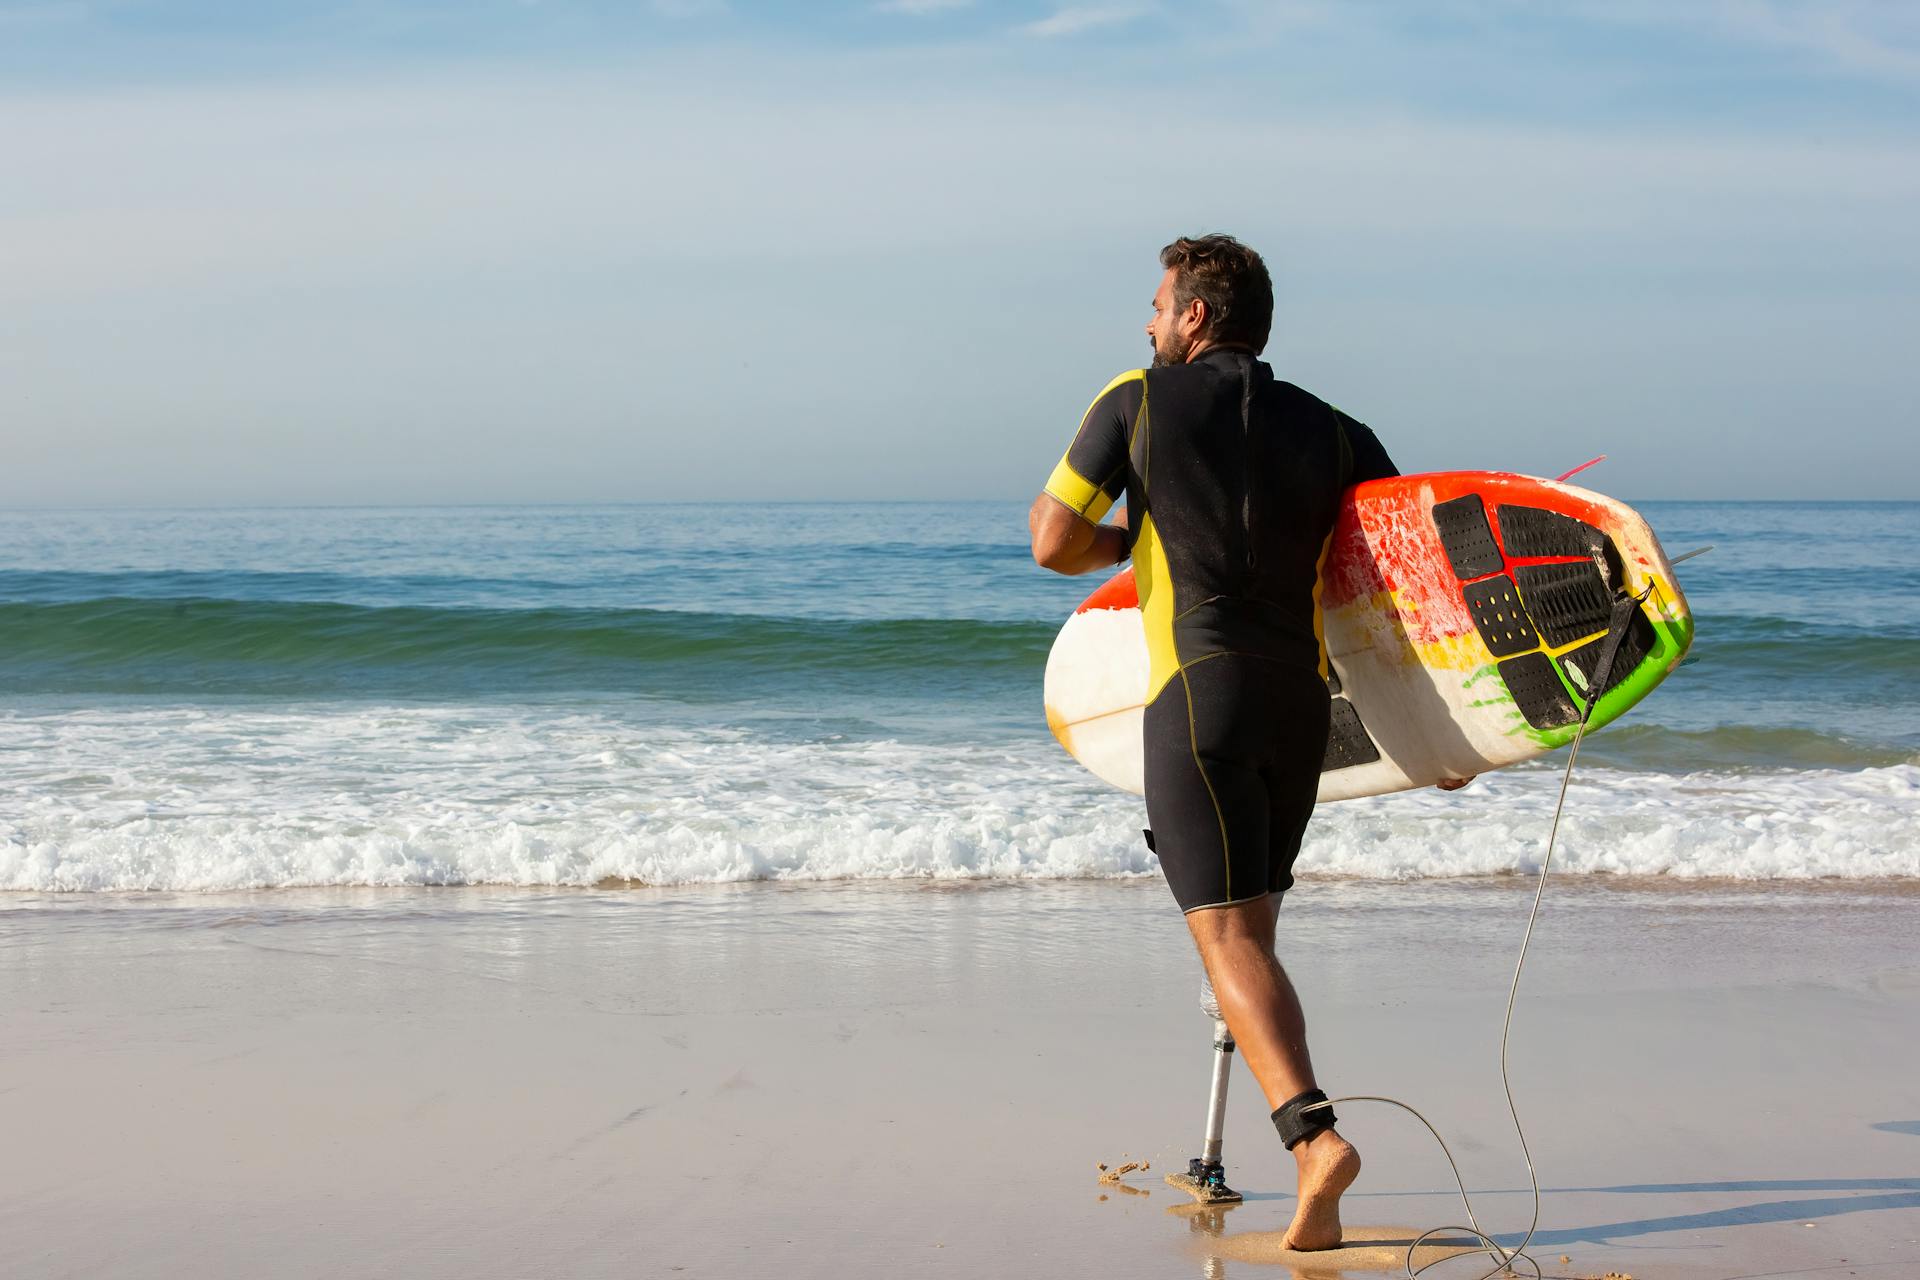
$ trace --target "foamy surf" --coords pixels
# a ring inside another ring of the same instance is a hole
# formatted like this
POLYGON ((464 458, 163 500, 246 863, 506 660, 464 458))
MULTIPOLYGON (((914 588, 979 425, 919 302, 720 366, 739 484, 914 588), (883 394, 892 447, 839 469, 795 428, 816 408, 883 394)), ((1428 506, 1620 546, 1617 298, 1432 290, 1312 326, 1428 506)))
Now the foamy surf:
MULTIPOLYGON (((991 746, 875 738, 777 739, 764 732, 638 723, 622 716, 521 707, 104 709, 0 718, 0 783, 18 802, 0 825, 0 889, 33 891, 200 890, 310 886, 681 884, 875 879, 1008 880, 1138 877, 1157 870, 1138 833, 1145 820, 1139 801, 1104 788, 1039 735, 991 746)), ((1659 774, 1595 767, 1577 774, 1555 866, 1569 874, 1779 880, 1920 877, 1920 764, 1852 770, 1728 771, 1659 774)), ((1536 869, 1558 783, 1557 756, 1547 766, 1490 775, 1462 793, 1421 792, 1321 807, 1298 868, 1302 874, 1387 879, 1500 875, 1536 869)))

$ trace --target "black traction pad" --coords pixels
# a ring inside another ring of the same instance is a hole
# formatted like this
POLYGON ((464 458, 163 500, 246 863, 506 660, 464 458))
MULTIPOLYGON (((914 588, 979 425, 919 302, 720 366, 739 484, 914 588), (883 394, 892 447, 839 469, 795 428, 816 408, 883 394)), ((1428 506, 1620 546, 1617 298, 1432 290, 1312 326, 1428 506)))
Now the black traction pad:
POLYGON ((1559 728, 1576 723, 1580 713, 1563 685, 1551 659, 1543 653, 1534 652, 1500 662, 1498 670, 1516 704, 1530 725, 1537 729, 1559 728))
POLYGON ((1477 578, 1501 570, 1504 559, 1487 520, 1484 505, 1478 494, 1469 495, 1433 505, 1432 515, 1436 529, 1456 576, 1462 580, 1477 578))
POLYGON ((1502 504, 1497 510, 1502 539, 1509 555, 1515 558, 1591 557, 1603 550, 1607 541, 1606 536, 1590 524, 1560 513, 1539 508, 1502 504))
POLYGON ((1610 590, 1623 582, 1622 559, 1611 538, 1591 524, 1560 513, 1538 508, 1503 504, 1497 508, 1501 539, 1510 558, 1576 557, 1595 560, 1605 565, 1605 575, 1610 590))
POLYGON ((1612 594, 1598 567, 1591 560, 1577 563, 1515 567, 1514 575, 1527 611, 1551 647, 1557 647, 1606 629, 1611 619, 1612 594))
POLYGON ((1348 698, 1337 696, 1331 699, 1331 722, 1322 769, 1324 773, 1373 762, 1380 758, 1380 752, 1365 729, 1356 709, 1348 698))
MULTIPOLYGON (((1615 688, 1635 670, 1653 648, 1657 638, 1654 627, 1642 611, 1636 609, 1620 642, 1602 694, 1615 688)), ((1562 660, 1569 668, 1579 668, 1579 678, 1568 675, 1576 689, 1591 687, 1607 637, 1603 636, 1563 656, 1562 660)))
POLYGON ((1532 650, 1538 647, 1538 636, 1511 578, 1503 575, 1466 585, 1463 589, 1463 595, 1477 629, 1491 654, 1497 658, 1532 650))

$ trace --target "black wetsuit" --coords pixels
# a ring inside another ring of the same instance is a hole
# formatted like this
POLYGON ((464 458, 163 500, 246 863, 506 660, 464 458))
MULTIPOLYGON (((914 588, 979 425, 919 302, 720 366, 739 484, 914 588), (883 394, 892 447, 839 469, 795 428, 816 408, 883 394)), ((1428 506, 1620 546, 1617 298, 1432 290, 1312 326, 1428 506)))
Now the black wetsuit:
POLYGON ((1342 490, 1352 484, 1398 473, 1371 430, 1298 387, 1274 379, 1271 368, 1242 349, 1212 348, 1185 365, 1131 371, 1110 383, 1090 408, 1046 492, 1096 523, 1123 492, 1127 496, 1135 570, 1150 656, 1150 680, 1144 731, 1146 798, 1153 845, 1183 911, 1247 900, 1285 890, 1314 801, 1328 737, 1329 705, 1316 582, 1342 490))

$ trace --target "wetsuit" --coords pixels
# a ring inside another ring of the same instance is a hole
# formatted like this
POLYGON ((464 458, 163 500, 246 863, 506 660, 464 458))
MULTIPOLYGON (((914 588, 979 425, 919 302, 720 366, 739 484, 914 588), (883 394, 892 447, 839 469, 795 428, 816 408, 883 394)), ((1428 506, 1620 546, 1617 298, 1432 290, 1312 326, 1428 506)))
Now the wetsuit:
POLYGON ((1131 371, 1114 380, 1094 402, 1045 491, 1096 524, 1123 492, 1127 497, 1134 567, 1151 661, 1144 739, 1149 838, 1183 911, 1284 892, 1315 800, 1329 729, 1329 702, 1318 598, 1318 576, 1342 490, 1354 483, 1398 473, 1371 430, 1300 388, 1274 378, 1271 368, 1242 349, 1214 347, 1184 365, 1131 371))

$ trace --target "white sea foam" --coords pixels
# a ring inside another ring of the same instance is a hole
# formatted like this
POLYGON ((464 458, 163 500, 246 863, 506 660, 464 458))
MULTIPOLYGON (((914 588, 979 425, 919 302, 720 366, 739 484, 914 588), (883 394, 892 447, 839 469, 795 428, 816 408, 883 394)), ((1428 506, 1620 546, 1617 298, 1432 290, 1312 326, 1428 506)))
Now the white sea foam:
MULTIPOLYGON (((0 717, 0 889, 52 891, 435 884, 585 885, 618 878, 658 884, 857 878, 1016 879, 1152 875, 1140 802, 1100 785, 1042 736, 988 746, 867 741, 785 741, 737 730, 666 728, 605 716, 519 708, 334 708, 305 710, 133 709, 0 717)), ((1920 766, 1862 770, 1660 775, 1591 769, 1576 777, 1557 860, 1563 872, 1778 879, 1920 877, 1920 766)), ((1490 776, 1454 796, 1427 792, 1322 807, 1299 866, 1302 873, 1387 878, 1485 875, 1536 868, 1558 781, 1556 771, 1533 769, 1490 776)))

